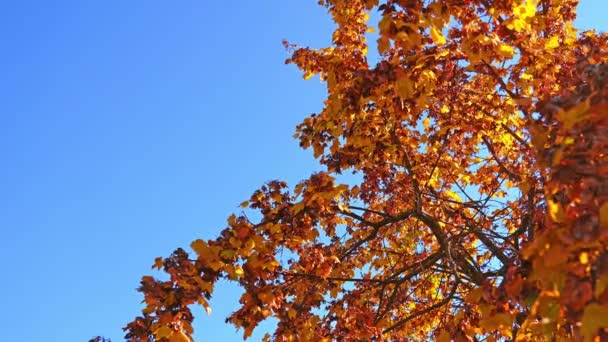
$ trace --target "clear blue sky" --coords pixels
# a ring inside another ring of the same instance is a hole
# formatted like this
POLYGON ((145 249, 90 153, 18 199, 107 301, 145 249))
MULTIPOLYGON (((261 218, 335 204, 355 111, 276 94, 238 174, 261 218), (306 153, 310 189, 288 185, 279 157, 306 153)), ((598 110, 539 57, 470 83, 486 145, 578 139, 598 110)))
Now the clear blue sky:
MULTIPOLYGON (((333 24, 314 0, 282 1, 158 1, 154 0, 48 1, 22 0, 2 3, 0 14, 0 227, 4 243, 0 255, 4 264, 0 278, 3 303, 0 311, 1 341, 85 341, 98 334, 122 342, 122 327, 139 312, 142 297, 134 291, 142 274, 154 274, 150 268, 155 257, 168 255, 175 247, 186 246, 196 238, 212 238, 225 226, 225 218, 262 183, 278 177, 294 183, 318 168, 308 151, 301 151, 291 136, 299 120, 321 108, 325 88, 317 81, 304 81, 294 67, 282 64, 287 55, 280 43, 282 39, 318 47, 328 45, 333 24)), ((225 316, 235 308, 237 289, 221 284, 217 291, 211 317, 199 313, 196 326, 202 341, 238 341, 242 333, 223 323, 225 316)), ((602 0, 582 0, 579 27, 608 29, 605 17, 608 5, 602 0)), ((259 340, 264 333, 258 329, 251 340, 259 340)))

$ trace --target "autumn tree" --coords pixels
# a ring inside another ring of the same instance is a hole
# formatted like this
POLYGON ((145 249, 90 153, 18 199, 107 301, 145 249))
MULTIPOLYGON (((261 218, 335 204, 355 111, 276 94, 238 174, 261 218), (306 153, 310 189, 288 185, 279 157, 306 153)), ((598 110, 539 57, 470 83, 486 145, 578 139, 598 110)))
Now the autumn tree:
POLYGON ((337 25, 331 47, 315 49, 287 45, 293 55, 287 60, 301 68, 306 79, 318 74, 328 87, 324 110, 305 119, 296 129, 301 147, 312 150, 326 171, 313 174, 290 190, 282 180, 262 185, 242 206, 262 218, 254 222, 244 214, 229 216, 227 226, 216 240, 194 240, 190 252, 180 248, 154 265, 168 274, 167 281, 144 276, 140 289, 146 299, 143 314, 125 327, 130 341, 189 341, 193 331, 191 305, 198 303, 207 309, 217 280, 224 279, 238 283, 243 288, 239 309, 226 319, 249 336, 260 322, 273 316, 278 324, 268 341, 362 341, 587 340, 608 340, 608 35, 591 31, 579 32, 574 28, 577 0, 321 0, 337 25), (380 57, 373 65, 367 59, 366 33, 375 30, 378 36, 376 44, 380 57), (341 173, 354 173, 361 182, 340 184, 341 173), (379 17, 378 25, 369 25, 370 12, 379 17))

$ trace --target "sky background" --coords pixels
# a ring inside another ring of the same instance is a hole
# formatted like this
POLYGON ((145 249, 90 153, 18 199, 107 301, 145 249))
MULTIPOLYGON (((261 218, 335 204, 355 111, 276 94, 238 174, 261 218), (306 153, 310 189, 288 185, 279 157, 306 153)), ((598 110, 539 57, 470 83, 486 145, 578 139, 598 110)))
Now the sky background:
MULTIPOLYGON (((305 81, 293 65, 283 65, 288 55, 281 44, 281 39, 315 47, 329 46, 333 25, 316 0, 213 1, 205 0, 159 1, 155 0, 47 1, 0 1, 0 231, 2 235, 0 286, 3 302, 0 318, 2 341, 87 341, 98 334, 122 342, 122 327, 140 312, 142 296, 135 291, 143 274, 155 274, 150 268, 156 256, 164 256, 198 238, 214 238, 225 225, 226 217, 262 183, 279 178, 293 184, 318 169, 310 151, 301 151, 292 136, 295 126, 306 116, 321 109, 325 90, 317 80, 305 81)), ((239 341, 242 334, 224 323, 224 318, 236 308, 239 290, 231 284, 219 283, 212 303, 213 312, 210 318, 197 309, 197 341, 239 341)), ((581 0, 578 27, 607 30, 608 1, 581 0)), ((256 330, 251 340, 260 340, 268 325, 256 330)))

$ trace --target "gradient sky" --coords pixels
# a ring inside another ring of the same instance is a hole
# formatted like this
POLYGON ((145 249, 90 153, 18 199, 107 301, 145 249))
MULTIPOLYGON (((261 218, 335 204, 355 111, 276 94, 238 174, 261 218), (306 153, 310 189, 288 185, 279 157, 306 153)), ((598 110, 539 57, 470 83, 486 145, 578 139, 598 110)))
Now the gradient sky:
MULTIPOLYGON (((0 227, 5 245, 0 250, 4 265, 0 278, 0 288, 4 302, 0 311, 1 340, 79 342, 100 334, 122 342, 122 327, 140 312, 142 296, 134 290, 143 274, 155 274, 150 268, 155 257, 164 256, 198 238, 213 238, 225 225, 225 218, 262 183, 279 177, 292 184, 318 169, 310 152, 300 150, 292 135, 295 127, 305 116, 321 109, 325 88, 316 80, 305 82, 295 67, 282 64, 288 56, 281 44, 281 39, 315 47, 328 46, 333 25, 316 0, 213 1, 205 0, 159 1, 155 0, 49 1, 4 1, 0 8, 0 227)), ((238 289, 221 282, 212 301, 213 314, 209 317, 197 310, 198 341, 238 341, 243 334, 224 324, 224 318, 237 307, 238 289)), ((602 0, 581 0, 579 27, 607 30, 608 1, 602 0)), ((256 330, 251 340, 258 341, 269 326, 256 330)))

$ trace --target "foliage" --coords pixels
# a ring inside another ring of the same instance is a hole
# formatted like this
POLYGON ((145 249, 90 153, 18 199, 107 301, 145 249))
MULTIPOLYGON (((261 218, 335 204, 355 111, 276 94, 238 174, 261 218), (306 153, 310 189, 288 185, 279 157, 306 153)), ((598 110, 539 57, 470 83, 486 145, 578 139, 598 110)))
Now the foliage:
POLYGON ((311 149, 326 170, 312 175, 289 190, 284 182, 273 181, 263 186, 241 205, 262 218, 254 223, 244 214, 231 216, 217 240, 192 242, 193 256, 181 248, 165 259, 158 258, 154 266, 170 275, 167 281, 144 277, 139 290, 146 296, 144 314, 125 327, 131 341, 190 341, 193 317, 188 306, 198 303, 210 311, 208 302, 219 279, 235 281, 244 289, 239 309, 226 319, 249 336, 259 322, 273 316, 279 323, 269 340, 280 341, 493 340, 608 340, 608 205, 608 54, 607 35, 573 29, 577 0, 374 0, 322 0, 337 25, 331 48, 313 49, 286 45, 294 52, 288 62, 298 65, 307 79, 317 74, 327 85, 328 96, 323 111, 307 118, 296 128, 301 147, 311 149), (366 56, 369 13, 379 13, 377 48, 382 58, 372 66, 366 56), (357 174, 359 184, 340 184, 337 179, 342 172, 357 174))

